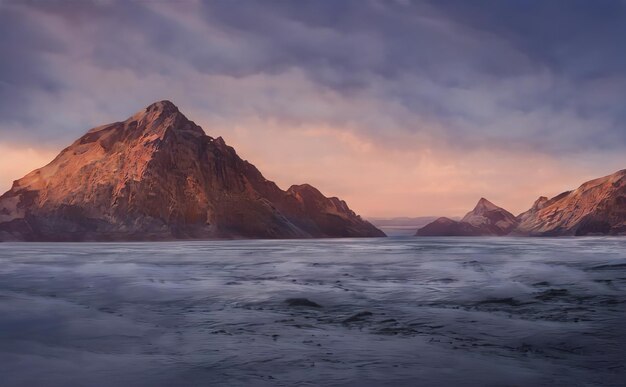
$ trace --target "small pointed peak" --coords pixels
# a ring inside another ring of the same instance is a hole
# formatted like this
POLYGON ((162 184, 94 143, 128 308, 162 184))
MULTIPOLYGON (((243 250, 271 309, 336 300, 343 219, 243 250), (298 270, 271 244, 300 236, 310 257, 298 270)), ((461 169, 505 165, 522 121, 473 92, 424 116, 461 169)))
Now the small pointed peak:
POLYGON ((176 105, 171 102, 167 100, 161 100, 153 103, 149 105, 144 109, 136 113, 136 114, 129 118, 129 120, 138 120, 143 119, 148 121, 152 121, 168 117, 175 115, 180 114, 182 115, 176 105))
POLYGON ((482 214, 486 212, 497 211, 502 210, 502 208, 494 204, 485 198, 483 196, 478 202, 474 208, 474 209, 467 214, 482 214))
POLYGON ((481 197, 476 206, 476 208, 498 208, 497 206, 485 198, 483 197, 481 197))
POLYGON ((129 118, 124 122, 128 125, 134 125, 137 129, 145 132, 158 133, 162 134, 170 131, 192 133, 197 136, 204 135, 204 131, 192 121, 190 121, 171 101, 165 100, 161 100, 153 103, 129 118))
POLYGON ((161 100, 163 101, 158 101, 153 103, 146 108, 146 112, 148 113, 155 112, 162 112, 168 114, 180 112, 177 106, 170 101, 168 100, 161 100))

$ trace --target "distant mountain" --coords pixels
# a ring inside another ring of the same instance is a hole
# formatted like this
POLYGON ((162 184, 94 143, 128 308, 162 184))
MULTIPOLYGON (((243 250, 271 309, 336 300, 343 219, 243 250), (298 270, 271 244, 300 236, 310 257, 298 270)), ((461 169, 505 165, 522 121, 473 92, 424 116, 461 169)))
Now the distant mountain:
POLYGON ((626 235, 626 170, 622 170, 613 174, 586 182, 574 191, 565 192, 551 199, 540 198, 531 209, 519 216, 520 224, 514 231, 515 235, 549 236, 615 235, 626 235))
POLYGON ((200 127, 188 119, 170 101, 161 101, 151 105, 126 120, 94 128, 65 149, 49 164, 14 182, 12 188, 0 197, 0 240, 72 241, 77 240, 155 240, 179 238, 298 238, 321 237, 380 237, 384 233, 354 213, 345 202, 337 198, 327 198, 311 185, 295 185, 284 191, 263 176, 253 165, 239 157, 233 148, 227 145, 221 137, 215 138, 206 135, 200 127))
MULTIPOLYGON (((368 218, 369 221, 378 228, 384 231, 388 236, 411 236, 415 234, 415 230, 420 228, 438 219, 436 216, 425 216, 421 217, 406 217, 384 218, 368 218)), ((459 220, 460 218, 453 218, 451 219, 459 220)))
POLYGON ((473 210, 469 212, 459 221, 443 217, 436 220, 419 229, 415 235, 419 236, 499 236, 508 234, 517 226, 518 222, 515 216, 502 208, 495 205, 486 199, 482 197, 473 210))
POLYGON ((481 199, 475 209, 458 222, 445 218, 440 218, 418 230, 416 236, 468 236, 491 235, 541 236, 622 235, 626 235, 626 169, 613 174, 586 182, 575 190, 564 192, 550 199, 543 196, 537 199, 531 208, 515 217, 507 211, 494 205, 485 199, 481 199))
POLYGON ((482 230, 466 222, 456 221, 446 217, 441 217, 417 230, 416 236, 476 236, 487 235, 489 234, 484 234, 482 230))
POLYGON ((518 222, 515 216, 506 210, 493 204, 485 198, 481 198, 473 210, 466 214, 461 220, 461 222, 467 223, 486 232, 489 235, 506 235, 515 228, 518 222))

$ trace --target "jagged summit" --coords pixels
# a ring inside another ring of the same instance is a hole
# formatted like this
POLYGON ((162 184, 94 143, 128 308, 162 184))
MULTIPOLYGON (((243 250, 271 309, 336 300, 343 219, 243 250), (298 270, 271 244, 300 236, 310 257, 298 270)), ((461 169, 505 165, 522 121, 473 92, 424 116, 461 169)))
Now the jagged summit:
POLYGON ((76 141, 73 145, 78 143, 85 144, 93 142, 98 142, 107 150, 114 148, 114 144, 119 142, 125 146, 133 141, 148 142, 159 139, 163 141, 168 133, 178 133, 191 135, 195 137, 205 136, 204 130, 182 114, 172 102, 164 100, 154 103, 139 111, 124 121, 100 126, 92 129, 76 141))
POLYGON ((466 214, 461 221, 466 222, 474 226, 488 225, 492 225, 501 230, 502 233, 510 231, 511 228, 515 226, 517 222, 515 216, 502 208, 497 206, 484 198, 481 198, 473 210, 466 214))
POLYGON ((494 204, 485 198, 483 196, 478 202, 475 207, 473 211, 475 212, 478 211, 486 211, 497 210, 499 207, 494 204))
POLYGON ((146 107, 145 112, 152 112, 156 111, 161 112, 168 114, 172 114, 175 113, 180 112, 178 108, 175 104, 168 100, 162 100, 153 103, 146 107))
POLYGON ((491 235, 504 235, 509 233, 516 226, 518 222, 515 216, 502 208, 497 206, 485 198, 481 198, 476 205, 473 210, 469 212, 459 222, 446 218, 440 218, 418 230, 417 235, 424 236, 468 236, 491 235))
POLYGON ((126 120, 130 122, 135 121, 145 123, 153 123, 159 121, 163 121, 169 118, 176 119, 176 118, 188 120, 180 111, 177 106, 170 101, 166 100, 157 101, 138 111, 126 120))
POLYGON ((251 164, 241 159, 233 148, 227 145, 221 137, 215 139, 206 135, 200 127, 185 117, 171 101, 158 101, 125 120, 94 128, 65 149, 49 164, 16 181, 11 189, 0 197, 0 239, 33 240, 131 240, 189 238, 290 238, 384 236, 382 232, 355 214, 342 200, 326 197, 313 187, 283 191, 266 178, 251 164))

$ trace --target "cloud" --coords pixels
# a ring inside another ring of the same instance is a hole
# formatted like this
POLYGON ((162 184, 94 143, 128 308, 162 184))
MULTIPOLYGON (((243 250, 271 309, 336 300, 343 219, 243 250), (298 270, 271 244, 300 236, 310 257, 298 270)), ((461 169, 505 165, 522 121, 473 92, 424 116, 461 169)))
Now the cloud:
MULTIPOLYGON (((4 145, 62 147, 93 126, 122 119, 155 100, 171 99, 212 135, 223 135, 282 180, 303 181, 295 169, 279 166, 273 156, 288 158, 297 148, 300 170, 308 170, 310 178, 359 202, 357 190, 366 188, 368 176, 351 179, 358 160, 398 155, 378 162, 378 172, 401 179, 403 169, 424 168, 426 172, 413 175, 413 186, 447 186, 449 192, 460 189, 443 183, 453 178, 466 183, 467 196, 483 196, 491 188, 472 184, 478 177, 492 186, 507 173, 531 186, 548 183, 533 175, 527 157, 550 166, 552 178, 557 175, 557 167, 580 166, 579 174, 607 173, 624 162, 626 108, 626 55, 620 45, 626 29, 624 2, 578 2, 420 1, 317 1, 175 2, 95 1, 6 1, 0 4, 0 48, 5 56, 0 63, 0 136, 4 145), (255 149, 260 142, 271 148, 270 134, 276 142, 287 141, 292 150, 255 149), (318 169, 320 158, 349 166, 330 171, 318 169), (493 157, 500 159, 498 172, 484 175, 493 157), (469 171, 451 176, 448 167, 460 172, 465 166, 469 171), (307 148, 314 137, 320 144, 307 148)), ((574 184, 574 174, 568 172, 558 187, 574 184)), ((502 201, 521 202, 522 198, 502 192, 502 201)), ((541 187, 525 192, 529 202, 541 187)), ((381 191, 378 201, 385 202, 390 196, 381 191)), ((427 211, 409 204, 411 213, 427 211)), ((452 204, 432 209, 444 213, 452 204)), ((382 210, 372 203, 362 206, 382 210)), ((433 190, 427 195, 442 196, 433 190)))

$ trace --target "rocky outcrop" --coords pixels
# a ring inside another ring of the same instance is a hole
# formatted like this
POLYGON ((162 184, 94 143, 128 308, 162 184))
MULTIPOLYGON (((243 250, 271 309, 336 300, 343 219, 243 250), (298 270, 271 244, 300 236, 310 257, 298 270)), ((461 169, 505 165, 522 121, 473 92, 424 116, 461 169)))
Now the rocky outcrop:
POLYGON ((168 100, 153 104, 126 120, 94 128, 61 152, 52 162, 16 181, 10 190, 0 197, 0 240, 33 240, 54 241, 95 240, 154 240, 184 238, 297 238, 320 237, 366 237, 385 236, 381 231, 354 213, 342 199, 326 197, 309 185, 293 186, 285 192, 263 176, 254 165, 240 158, 232 147, 228 146, 221 137, 215 138, 206 135, 200 127, 188 119, 168 100))
POLYGON ((547 236, 617 235, 626 234, 626 170, 621 170, 611 175, 589 181, 583 184, 574 191, 565 192, 549 200, 543 200, 541 204, 519 216, 520 224, 514 231, 514 235, 547 236))
POLYGON ((486 198, 481 198, 473 210, 469 212, 458 222, 448 218, 440 218, 418 230, 416 236, 498 236, 505 235, 512 231, 517 225, 518 221, 514 215, 490 202, 486 198))

